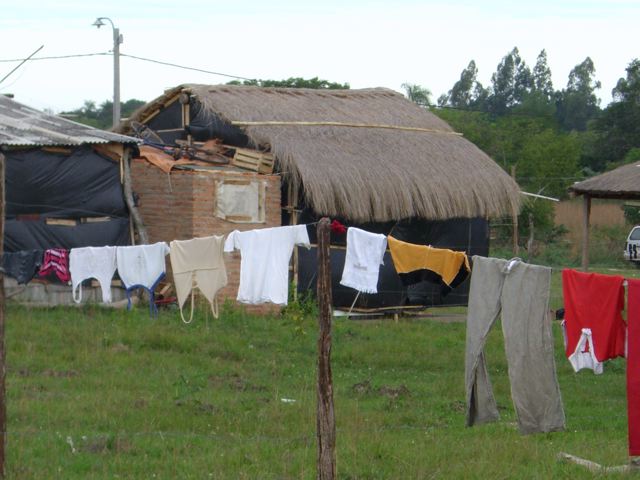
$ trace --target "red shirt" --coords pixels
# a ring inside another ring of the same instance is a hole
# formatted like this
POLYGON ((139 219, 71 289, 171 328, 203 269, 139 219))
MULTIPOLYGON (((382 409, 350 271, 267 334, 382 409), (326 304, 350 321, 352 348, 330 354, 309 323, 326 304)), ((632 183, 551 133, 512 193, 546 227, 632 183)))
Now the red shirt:
POLYGON ((581 334, 582 328, 591 328, 595 354, 598 361, 602 362, 625 354, 625 344, 626 326, 622 317, 622 311, 624 307, 624 278, 620 276, 605 275, 596 273, 584 273, 573 270, 565 269, 562 273, 562 281, 565 311, 567 341, 566 350, 567 357, 574 353, 581 334))

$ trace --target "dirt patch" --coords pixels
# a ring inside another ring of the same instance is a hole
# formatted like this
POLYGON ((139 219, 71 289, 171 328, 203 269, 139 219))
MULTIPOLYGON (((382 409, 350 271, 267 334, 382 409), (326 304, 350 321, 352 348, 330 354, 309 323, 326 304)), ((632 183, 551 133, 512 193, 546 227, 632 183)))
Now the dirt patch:
POLYGON ((378 388, 377 393, 382 396, 385 396, 392 399, 396 399, 402 397, 411 395, 409 389, 405 385, 401 385, 398 387, 382 386, 378 388))
POLYGON ((108 349, 112 352, 116 353, 120 353, 129 352, 130 350, 129 346, 126 345, 122 343, 117 343, 113 345, 108 349))
POLYGON ((119 437, 99 437, 97 438, 85 438, 78 446, 78 451, 95 454, 118 453, 129 453, 133 448, 131 441, 127 439, 119 437))
POLYGON ((234 373, 226 376, 216 375, 210 375, 208 378, 209 385, 214 388, 218 388, 224 385, 228 386, 232 390, 241 392, 245 392, 249 391, 254 392, 260 392, 267 391, 267 387, 253 384, 239 375, 239 374, 234 373))
POLYGON ((354 384, 352 387, 352 391, 357 394, 367 394, 371 392, 372 388, 371 384, 369 380, 365 380, 365 381, 358 383, 354 384))
POLYGON ((361 395, 374 393, 381 396, 385 396, 392 399, 396 399, 402 397, 411 395, 409 390, 404 384, 397 387, 393 387, 384 385, 376 389, 375 390, 369 379, 362 382, 354 384, 351 388, 354 393, 361 395))

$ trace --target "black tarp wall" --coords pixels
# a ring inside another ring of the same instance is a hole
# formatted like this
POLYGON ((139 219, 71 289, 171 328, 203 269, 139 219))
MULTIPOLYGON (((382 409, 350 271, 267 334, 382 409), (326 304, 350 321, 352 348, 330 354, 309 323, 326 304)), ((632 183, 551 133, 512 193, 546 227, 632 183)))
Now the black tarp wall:
POLYGON ((9 252, 28 249, 67 248, 86 246, 125 245, 129 243, 129 217, 120 180, 120 168, 118 163, 98 154, 89 145, 70 149, 70 154, 48 151, 42 149, 8 150, 4 152, 6 160, 6 174, 5 178, 6 196, 5 251, 9 252), (47 224, 46 218, 79 219, 76 226, 51 225, 47 224), (109 217, 108 221, 81 223, 79 218, 109 217))

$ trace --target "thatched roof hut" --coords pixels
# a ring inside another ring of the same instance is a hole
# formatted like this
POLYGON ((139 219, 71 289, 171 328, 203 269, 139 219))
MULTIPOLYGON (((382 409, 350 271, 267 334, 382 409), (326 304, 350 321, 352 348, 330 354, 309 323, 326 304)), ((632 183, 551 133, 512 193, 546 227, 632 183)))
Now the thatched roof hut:
POLYGON ((613 170, 574 184, 568 190, 574 194, 583 196, 583 231, 582 254, 582 268, 586 271, 589 265, 589 238, 591 203, 591 198, 612 199, 622 199, 627 200, 640 199, 640 163, 635 162, 631 164, 624 165, 613 170))
POLYGON ((599 198, 640 199, 640 163, 635 162, 631 164, 624 165, 613 170, 574 184, 568 189, 577 195, 587 195, 594 198, 599 198))
POLYGON ((176 96, 195 109, 201 123, 221 123, 246 137, 250 145, 261 150, 269 150, 275 155, 277 168, 288 178, 301 185, 306 203, 319 214, 348 218, 354 221, 387 221, 415 217, 434 220, 513 215, 519 208, 519 187, 492 159, 435 115, 409 101, 397 92, 381 88, 357 90, 324 90, 269 88, 244 86, 187 84, 175 87, 141 108, 119 127, 119 131, 131 134, 134 121, 145 124, 159 112, 175 103, 176 96))

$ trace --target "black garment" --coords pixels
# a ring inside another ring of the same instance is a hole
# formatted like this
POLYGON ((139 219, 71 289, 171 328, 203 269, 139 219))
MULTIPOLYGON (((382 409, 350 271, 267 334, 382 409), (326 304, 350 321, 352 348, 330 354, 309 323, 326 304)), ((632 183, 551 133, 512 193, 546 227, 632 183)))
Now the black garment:
POLYGON ((421 282, 428 282, 439 286, 442 297, 446 296, 455 288, 462 283, 468 278, 469 274, 465 264, 463 263, 458 272, 450 284, 448 285, 443 281, 441 276, 435 272, 427 269, 421 269, 406 273, 399 273, 398 275, 401 281, 404 286, 409 286, 417 284, 421 282))
POLYGON ((28 250, 18 252, 4 253, 2 259, 2 269, 6 275, 15 278, 19 284, 26 284, 36 275, 42 263, 44 250, 28 250))

